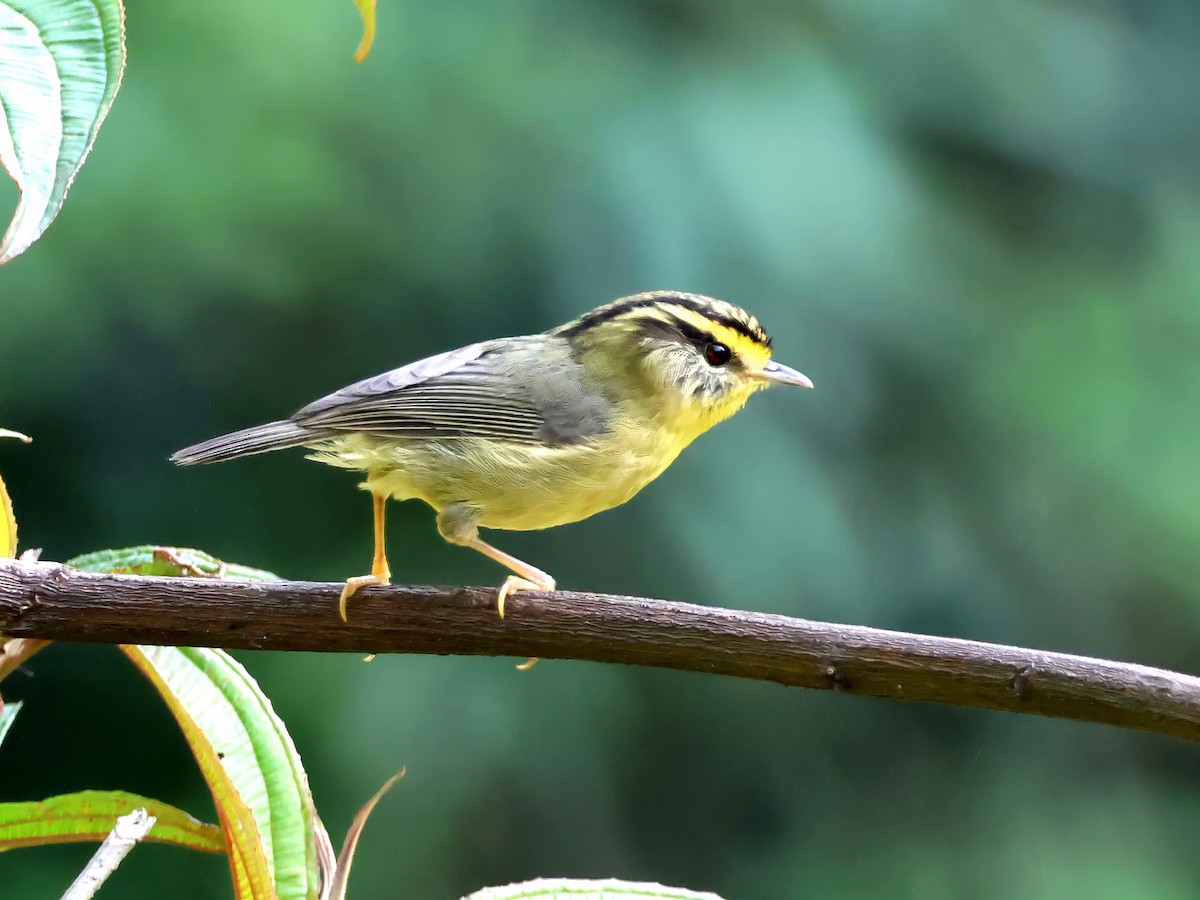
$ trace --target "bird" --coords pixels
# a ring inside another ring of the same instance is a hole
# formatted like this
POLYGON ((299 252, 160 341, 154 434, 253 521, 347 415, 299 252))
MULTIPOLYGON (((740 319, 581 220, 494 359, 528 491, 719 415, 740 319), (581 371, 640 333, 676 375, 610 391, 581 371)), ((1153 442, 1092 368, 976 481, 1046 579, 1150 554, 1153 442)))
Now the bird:
POLYGON ((813 388, 810 378, 772 359, 772 341, 757 319, 740 307, 709 296, 662 289, 622 297, 543 333, 486 340, 430 357, 346 386, 301 408, 290 417, 216 437, 175 452, 170 459, 179 466, 218 462, 289 448, 306 448, 312 460, 363 473, 361 486, 373 499, 374 555, 370 574, 347 578, 338 601, 339 616, 346 622, 348 601, 362 586, 391 583, 385 538, 386 500, 420 499, 435 510, 438 531, 446 541, 478 551, 511 570, 497 594, 497 610, 503 619, 507 597, 519 590, 555 590, 554 577, 481 539, 478 529, 537 530, 576 522, 625 503, 663 472, 696 437, 741 410, 751 395, 774 384, 813 388))

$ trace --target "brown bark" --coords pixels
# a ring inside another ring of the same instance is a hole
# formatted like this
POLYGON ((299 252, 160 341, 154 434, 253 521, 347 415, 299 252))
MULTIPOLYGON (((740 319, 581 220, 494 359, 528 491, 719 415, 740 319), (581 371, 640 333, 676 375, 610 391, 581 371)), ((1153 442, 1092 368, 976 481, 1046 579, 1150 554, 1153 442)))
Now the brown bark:
POLYGON ((393 586, 364 588, 350 602, 348 624, 336 615, 340 585, 302 582, 261 582, 92 575, 54 564, 0 560, 0 634, 44 640, 367 653, 404 652, 574 659, 653 666, 766 680, 783 684, 899 700, 916 700, 1098 722, 1200 742, 1200 678, 1133 664, 956 639, 902 633, 642 598, 580 593, 518 593, 509 598, 505 620, 496 615, 494 589, 393 586))

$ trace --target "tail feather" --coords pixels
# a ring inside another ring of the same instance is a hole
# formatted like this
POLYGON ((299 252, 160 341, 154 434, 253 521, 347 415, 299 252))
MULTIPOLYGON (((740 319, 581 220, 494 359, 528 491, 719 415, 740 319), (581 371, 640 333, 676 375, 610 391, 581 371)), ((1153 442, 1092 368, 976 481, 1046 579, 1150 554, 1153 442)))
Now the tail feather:
POLYGON ((178 451, 169 458, 178 465, 191 465, 226 461, 246 456, 303 445, 316 437, 313 432, 289 420, 281 420, 216 437, 178 451))

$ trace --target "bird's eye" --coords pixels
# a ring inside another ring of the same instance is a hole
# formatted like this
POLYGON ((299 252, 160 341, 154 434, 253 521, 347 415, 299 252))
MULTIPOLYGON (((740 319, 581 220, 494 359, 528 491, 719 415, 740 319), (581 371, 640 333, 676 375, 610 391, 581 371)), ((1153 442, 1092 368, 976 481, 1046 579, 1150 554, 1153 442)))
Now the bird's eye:
POLYGON ((732 352, 728 346, 718 342, 710 342, 705 345, 704 352, 705 358, 708 363, 715 367, 725 366, 732 359, 732 352))

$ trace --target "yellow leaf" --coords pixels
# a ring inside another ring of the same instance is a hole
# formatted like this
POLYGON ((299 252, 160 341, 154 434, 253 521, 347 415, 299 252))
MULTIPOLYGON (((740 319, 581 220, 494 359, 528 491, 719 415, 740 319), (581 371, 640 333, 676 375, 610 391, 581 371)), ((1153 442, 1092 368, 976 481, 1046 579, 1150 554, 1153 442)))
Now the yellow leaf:
POLYGON ((0 557, 15 557, 17 545, 17 528, 10 498, 3 482, 0 478, 0 557))
MULTIPOLYGON (((237 900, 269 900, 275 896, 275 879, 264 843, 271 836, 261 834, 253 812, 240 792, 225 764, 224 753, 213 744, 195 715, 197 706, 201 713, 212 716, 226 711, 211 701, 205 682, 196 680, 181 686, 174 681, 181 671, 186 675, 192 674, 183 667, 190 659, 189 654, 221 652, 188 648, 150 647, 120 644, 120 649, 149 679, 166 702, 190 746, 214 799, 220 823, 228 844, 230 864, 237 900)), ((236 715, 229 719, 230 728, 239 722, 236 715)))
POLYGON ((6 641, 0 635, 0 680, 2 680, 22 665, 33 655, 50 645, 51 641, 47 640, 24 638, 14 638, 6 641))
POLYGON ((355 54, 355 63, 362 63, 368 56, 374 40, 376 28, 376 0, 353 0, 359 10, 363 23, 363 35, 355 54))
MULTIPOLYGON (((15 557, 17 546, 17 525, 10 498, 2 479, 0 479, 0 557, 15 557)), ((0 437, 14 437, 28 444, 31 439, 22 434, 4 429, 0 429, 0 437)))

